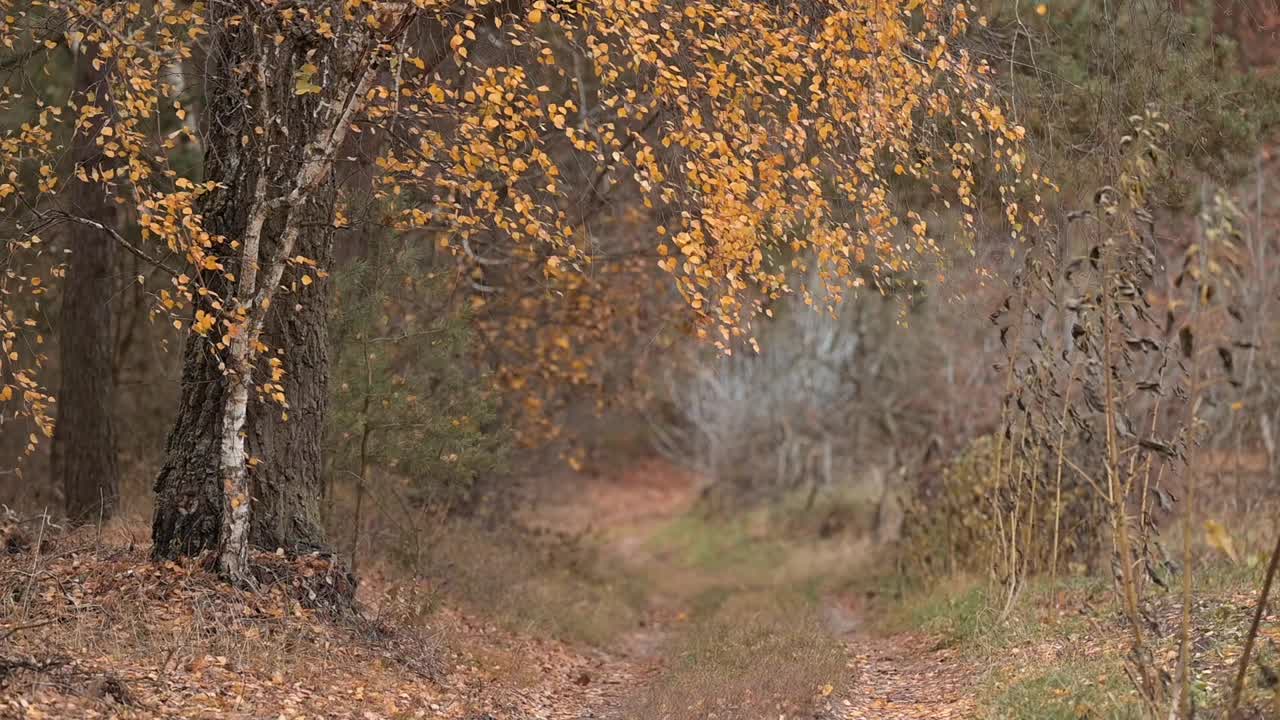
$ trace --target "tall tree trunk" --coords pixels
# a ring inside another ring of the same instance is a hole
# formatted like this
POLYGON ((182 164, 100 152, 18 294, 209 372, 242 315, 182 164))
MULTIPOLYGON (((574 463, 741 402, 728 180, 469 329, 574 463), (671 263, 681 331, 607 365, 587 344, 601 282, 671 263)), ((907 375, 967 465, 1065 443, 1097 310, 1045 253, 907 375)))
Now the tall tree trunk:
MULTIPOLYGON (((72 223, 69 261, 61 311, 59 347, 61 379, 57 418, 51 452, 51 484, 63 487, 66 516, 75 525, 109 518, 118 506, 119 476, 112 418, 114 391, 112 318, 109 303, 113 293, 112 280, 117 250, 114 238, 87 225, 72 223)), ((104 109, 88 129, 80 129, 73 143, 72 156, 75 165, 91 175, 105 160, 96 143, 103 125, 109 120, 111 100, 105 63, 100 70, 93 67, 93 48, 76 58, 77 101, 104 109)), ((117 211, 106 188, 98 183, 73 180, 71 213, 111 228, 117 224, 117 211)))
MULTIPOLYGON (((272 195, 287 191, 306 159, 305 140, 316 135, 326 114, 320 111, 318 94, 295 94, 295 76, 301 63, 325 64, 324 49, 305 59, 306 46, 283 49, 287 65, 267 68, 268 97, 262 98, 253 68, 259 33, 269 32, 251 22, 228 23, 229 4, 214 4, 209 27, 213 28, 206 91, 208 106, 202 114, 205 144, 205 179, 219 182, 222 188, 206 196, 201 209, 206 230, 229 240, 244 238, 256 207, 259 175, 263 172, 272 195), (254 136, 264 100, 280 131, 293 142, 242 142, 254 136)), ((287 408, 257 398, 251 386, 244 434, 251 463, 252 497, 249 542, 256 547, 297 552, 326 547, 320 518, 321 444, 328 382, 327 283, 322 272, 318 281, 277 297, 267 315, 263 339, 271 355, 282 359, 287 408)), ((207 337, 192 334, 186 341, 180 407, 166 447, 166 460, 156 482, 156 505, 153 523, 154 555, 166 558, 217 550, 222 537, 223 490, 221 477, 222 423, 232 383, 221 367, 228 354, 212 347, 211 339, 222 327, 207 337)), ((304 255, 326 272, 332 264, 335 182, 331 171, 287 212, 302 229, 291 255, 304 255)), ((279 245, 286 221, 274 212, 264 224, 258 256, 265 267, 279 245)), ((225 299, 236 294, 218 271, 201 280, 225 299)), ((235 250, 221 246, 227 269, 238 268, 235 250)), ((258 361, 253 379, 255 386, 271 373, 258 361)))

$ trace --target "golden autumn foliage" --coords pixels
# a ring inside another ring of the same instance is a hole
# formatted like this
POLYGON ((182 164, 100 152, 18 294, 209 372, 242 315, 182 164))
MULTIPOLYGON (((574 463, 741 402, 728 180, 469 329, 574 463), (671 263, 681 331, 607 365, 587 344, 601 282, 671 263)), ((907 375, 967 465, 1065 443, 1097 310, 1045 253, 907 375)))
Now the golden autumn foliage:
MULTIPOLYGON (((988 79, 989 69, 961 45, 975 8, 941 0, 672 2, 668 0, 388 2, 357 0, 263 1, 224 22, 257 22, 256 56, 228 72, 289 73, 296 96, 315 96, 334 113, 354 100, 350 134, 329 164, 361 163, 372 169, 375 209, 360 217, 454 254, 466 289, 491 342, 515 349, 497 376, 517 392, 540 380, 593 384, 603 380, 587 347, 632 324, 639 305, 663 317, 679 312, 649 270, 657 266, 671 278, 692 331, 728 351, 770 299, 807 289, 789 284, 800 273, 818 272, 833 303, 853 288, 911 271, 940 258, 942 248, 972 239, 982 197, 994 197, 1012 237, 1038 218, 1026 209, 1041 178, 1024 171, 1023 129, 1007 119, 988 79), (359 98, 337 97, 341 88, 361 88, 359 98), (355 82, 373 68, 372 83, 355 82)), ((90 225, 62 195, 71 182, 91 183, 125 209, 129 227, 97 229, 170 276, 170 286, 155 296, 156 313, 205 338, 212 352, 222 353, 246 324, 247 307, 218 296, 208 278, 234 279, 240 238, 212 236, 204 227, 201 198, 217 186, 174 158, 202 144, 202 82, 209 37, 221 31, 204 2, 95 3, 90 0, 4 1, 0 42, 9 54, 0 92, 0 214, 8 234, 0 279, 1 411, 49 432, 49 396, 40 377, 41 267, 49 267, 47 235, 59 224, 90 225), (80 93, 28 80, 84 55, 108 69, 100 86, 80 93), (87 171, 59 161, 73 138, 90 132, 110 163, 87 171)), ((268 117, 235 148, 245 163, 272 150, 272 118, 268 117)), ((326 277, 306 257, 291 258, 281 287, 290 292, 326 277)), ((260 396, 284 404, 276 377, 255 380, 260 396)), ((341 201, 332 222, 345 227, 357 213, 341 201)), ((245 113, 269 106, 250 97, 245 113)))

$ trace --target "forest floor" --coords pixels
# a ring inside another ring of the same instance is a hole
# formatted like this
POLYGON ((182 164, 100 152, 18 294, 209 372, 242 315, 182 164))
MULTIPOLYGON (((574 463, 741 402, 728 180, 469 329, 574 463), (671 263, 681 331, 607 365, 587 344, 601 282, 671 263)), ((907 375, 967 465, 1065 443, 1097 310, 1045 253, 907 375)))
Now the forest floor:
MULTIPOLYGON (((872 547, 857 541, 786 543, 747 523, 720 524, 695 514, 692 479, 659 465, 646 465, 616 478, 563 487, 563 502, 549 502, 523 520, 594 539, 591 578, 613 584, 608 598, 549 594, 519 578, 486 586, 490 604, 422 579, 406 579, 377 566, 362 571, 361 613, 333 618, 322 609, 329 565, 321 558, 258 557, 280 581, 257 592, 233 590, 194 565, 149 562, 143 531, 121 527, 60 535, 34 524, 10 527, 9 543, 0 559, 0 718, 173 717, 458 718, 462 720, 629 718, 976 718, 977 668, 960 653, 919 632, 884 634, 869 627, 862 590, 850 582, 872 547), (533 615, 490 612, 489 608, 539 605, 560 616, 550 632, 533 615), (626 611, 602 612, 612 602, 626 611)), ((501 561, 465 551, 455 564, 458 575, 501 571, 501 561)))

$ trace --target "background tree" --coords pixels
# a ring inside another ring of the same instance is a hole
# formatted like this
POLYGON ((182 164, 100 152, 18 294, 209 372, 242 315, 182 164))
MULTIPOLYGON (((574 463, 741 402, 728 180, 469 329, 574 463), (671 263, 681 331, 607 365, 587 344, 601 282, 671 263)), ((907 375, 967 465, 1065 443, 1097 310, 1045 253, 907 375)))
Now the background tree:
POLYGON ((78 221, 65 225, 70 237, 70 252, 60 318, 59 361, 61 376, 58 411, 51 453, 51 474, 54 485, 62 488, 67 518, 74 523, 108 519, 116 509, 120 485, 112 408, 115 394, 113 318, 110 305, 115 289, 115 263, 118 245, 106 229, 118 226, 118 209, 98 179, 110 166, 104 153, 102 132, 112 113, 111 87, 106 75, 111 65, 97 55, 97 45, 85 44, 74 60, 75 91, 72 107, 86 108, 73 130, 72 159, 75 166, 69 210, 78 221))

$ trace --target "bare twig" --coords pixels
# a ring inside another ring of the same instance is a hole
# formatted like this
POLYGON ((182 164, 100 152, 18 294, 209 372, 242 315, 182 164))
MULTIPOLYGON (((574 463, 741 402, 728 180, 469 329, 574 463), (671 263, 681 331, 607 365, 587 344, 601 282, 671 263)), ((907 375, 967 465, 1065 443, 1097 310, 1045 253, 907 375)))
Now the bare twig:
POLYGON ((56 623, 59 619, 47 619, 47 620, 19 625, 7 628, 5 633, 0 635, 0 642, 4 642, 9 638, 19 632, 27 630, 34 629, 56 623))
POLYGON ((1275 547, 1273 549, 1264 581, 1257 603, 1249 631, 1247 635, 1234 682, 1230 701, 1226 715, 1229 720, 1236 719, 1251 656, 1262 618, 1265 614, 1270 592, 1280 559, 1280 535, 1278 535, 1275 547))
POLYGON ((23 617, 29 617, 30 603, 33 587, 39 566, 41 549, 43 542, 44 535, 47 524, 48 515, 47 511, 41 515, 41 524, 35 545, 33 555, 31 575, 23 596, 24 600, 23 613, 23 617))

